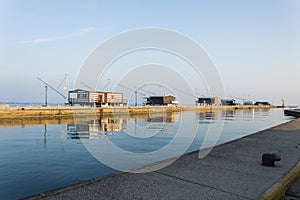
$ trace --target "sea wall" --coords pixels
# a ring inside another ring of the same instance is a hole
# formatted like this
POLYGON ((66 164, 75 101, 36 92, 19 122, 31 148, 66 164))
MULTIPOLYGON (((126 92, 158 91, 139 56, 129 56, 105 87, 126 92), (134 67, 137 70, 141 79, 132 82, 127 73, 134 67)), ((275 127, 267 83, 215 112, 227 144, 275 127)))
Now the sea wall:
POLYGON ((11 107, 11 106, 2 105, 0 108, 0 119, 14 119, 35 118, 60 119, 69 118, 74 116, 78 117, 82 116, 92 116, 113 115, 124 114, 133 115, 141 113, 153 113, 170 112, 193 111, 198 111, 209 112, 215 110, 228 110, 251 109, 268 109, 275 108, 275 106, 153 106, 115 107, 103 107, 99 108, 83 107, 57 106, 50 106, 46 107, 40 106, 11 107))

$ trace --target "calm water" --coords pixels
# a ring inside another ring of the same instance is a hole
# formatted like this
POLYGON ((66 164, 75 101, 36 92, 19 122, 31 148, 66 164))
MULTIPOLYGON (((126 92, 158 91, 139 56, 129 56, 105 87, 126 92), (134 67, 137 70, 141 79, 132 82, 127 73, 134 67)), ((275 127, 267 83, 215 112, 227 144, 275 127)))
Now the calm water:
MULTIPOLYGON (((96 119, 85 119, 74 124, 72 120, 59 121, 59 125, 57 121, 16 121, 12 122, 0 121, 0 199, 15 199, 31 195, 97 177, 113 173, 117 171, 103 164, 93 157, 87 149, 85 145, 97 145, 103 147, 109 142, 128 152, 141 153, 156 151, 171 143, 173 138, 180 132, 178 145, 186 145, 189 151, 198 150, 202 144, 209 126, 221 121, 224 125, 220 137, 218 137, 217 144, 226 142, 290 120, 290 118, 284 116, 282 109, 272 109, 270 110, 247 110, 227 112, 221 111, 210 113, 189 112, 166 114, 153 114, 130 117, 124 116, 96 119), (195 131, 195 138, 190 138, 195 131)), ((212 140, 207 140, 206 146, 213 144, 212 140)), ((122 156, 111 157, 119 160, 122 156)))

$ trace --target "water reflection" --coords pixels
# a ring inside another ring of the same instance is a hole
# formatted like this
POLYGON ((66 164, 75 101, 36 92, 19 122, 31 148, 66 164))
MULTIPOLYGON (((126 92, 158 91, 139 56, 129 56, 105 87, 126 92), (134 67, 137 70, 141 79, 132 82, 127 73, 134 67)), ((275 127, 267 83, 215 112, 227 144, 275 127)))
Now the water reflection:
MULTIPOLYGON (((121 133, 125 133, 133 137, 140 138, 145 138, 152 137, 160 133, 169 134, 174 134, 173 130, 180 117, 180 112, 167 112, 163 113, 134 114, 128 115, 103 116, 96 119, 77 119, 75 123, 67 123, 67 129, 68 139, 108 139, 116 136, 121 133)), ((203 112, 192 112, 196 117, 196 123, 205 126, 210 124, 214 124, 221 119, 226 124, 231 123, 236 120, 240 120, 241 118, 245 121, 252 120, 256 117, 264 117, 266 115, 266 110, 257 110, 253 109, 239 110, 232 109, 234 110, 214 110, 203 112)))
POLYGON ((199 124, 211 124, 215 123, 215 120, 219 120, 220 118, 220 112, 214 112, 210 111, 212 112, 196 112, 196 114, 198 121, 199 124))
POLYGON ((44 128, 44 138, 43 142, 44 141, 43 145, 44 149, 46 147, 47 139, 47 126, 45 123, 44 128))
POLYGON ((68 139, 104 139, 111 138, 119 132, 126 130, 126 132, 135 137, 149 137, 150 132, 157 131, 161 131, 168 132, 165 124, 171 124, 176 122, 179 116, 179 112, 168 112, 166 113, 154 113, 134 115, 135 116, 127 115, 121 115, 101 117, 91 120, 77 119, 75 123, 67 124, 67 129, 68 139))
POLYGON ((199 125, 200 124, 213 124, 218 120, 224 120, 225 124, 229 123, 232 121, 236 120, 240 120, 241 117, 245 120, 253 120, 257 117, 269 117, 270 114, 267 112, 271 109, 250 109, 240 110, 234 109, 232 110, 215 110, 204 112, 196 112, 197 117, 199 125))
POLYGON ((110 117, 112 118, 101 118, 93 120, 88 120, 90 121, 80 123, 72 124, 67 124, 67 134, 69 135, 69 139, 103 139, 108 137, 111 135, 110 132, 119 132, 123 130, 124 126, 127 122, 127 120, 122 118, 116 118, 110 117))
MULTIPOLYGON (((131 124, 133 119, 134 125, 141 126, 154 126, 160 124, 176 123, 181 112, 166 112, 162 113, 158 112, 153 112, 151 113, 142 113, 128 114, 105 116, 85 116, 81 118, 76 118, 75 122, 73 116, 67 117, 43 118, 36 118, 8 119, 0 119, 0 126, 8 127, 11 126, 32 126, 41 125, 45 126, 45 134, 47 129, 46 125, 67 124, 67 129, 69 133, 80 132, 118 132, 128 128, 129 120, 131 124)), ((233 121, 231 120, 238 119, 241 115, 244 118, 253 119, 258 116, 261 117, 268 117, 269 113, 267 112, 271 109, 247 109, 243 110, 224 110, 198 111, 194 112, 197 117, 199 124, 211 124, 218 120, 233 121)))
POLYGON ((235 119, 234 118, 236 114, 238 111, 239 110, 229 110, 225 111, 222 111, 222 118, 227 121, 231 121, 235 119))

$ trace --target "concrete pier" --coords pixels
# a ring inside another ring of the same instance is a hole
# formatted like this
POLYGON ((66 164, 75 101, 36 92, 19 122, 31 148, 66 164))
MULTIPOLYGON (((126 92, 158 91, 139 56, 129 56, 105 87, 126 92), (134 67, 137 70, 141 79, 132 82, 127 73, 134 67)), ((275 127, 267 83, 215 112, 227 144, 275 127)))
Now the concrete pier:
POLYGON ((37 118, 39 119, 44 118, 48 119, 65 118, 76 116, 77 117, 83 116, 84 117, 98 115, 102 116, 124 114, 137 114, 144 113, 167 112, 195 111, 202 111, 204 112, 218 110, 228 110, 251 109, 267 109, 276 108, 276 106, 139 106, 117 107, 95 107, 97 108, 89 107, 82 107, 60 106, 50 106, 46 107, 40 106, 11 107, 7 105, 2 105, 0 108, 0 119, 30 119, 37 118))
POLYGON ((284 110, 284 114, 289 116, 293 116, 299 118, 300 116, 300 109, 293 109, 289 110, 284 110))
MULTIPOLYGON (((158 171, 141 174, 127 173, 121 173, 91 180, 85 182, 33 196, 28 199, 108 199, 231 199, 280 199, 284 194, 286 189, 288 189, 300 175, 300 119, 298 119, 287 123, 216 147, 203 159, 198 158, 198 152, 193 152, 185 155, 169 166, 158 171), (276 167, 266 167, 261 165, 261 157, 263 153, 274 153, 279 155, 282 159, 278 162, 276 167)), ((157 165, 167 161, 162 161, 157 165)))

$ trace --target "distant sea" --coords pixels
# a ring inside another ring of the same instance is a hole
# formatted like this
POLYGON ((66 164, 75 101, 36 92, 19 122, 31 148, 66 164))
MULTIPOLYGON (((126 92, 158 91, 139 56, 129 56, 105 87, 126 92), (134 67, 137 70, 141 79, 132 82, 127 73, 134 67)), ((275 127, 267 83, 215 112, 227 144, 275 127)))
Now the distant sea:
MULTIPOLYGON (((28 102, 0 102, 0 106, 3 105, 8 105, 12 107, 21 106, 40 106, 44 105, 44 103, 40 103, 28 102)), ((63 103, 48 103, 49 107, 50 106, 65 105, 63 103)))

